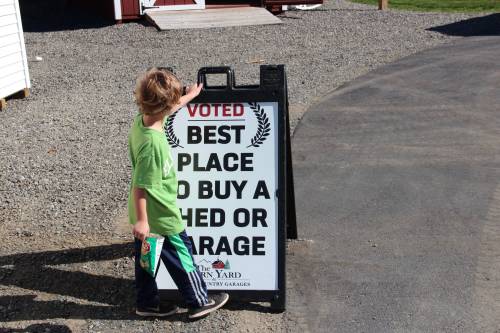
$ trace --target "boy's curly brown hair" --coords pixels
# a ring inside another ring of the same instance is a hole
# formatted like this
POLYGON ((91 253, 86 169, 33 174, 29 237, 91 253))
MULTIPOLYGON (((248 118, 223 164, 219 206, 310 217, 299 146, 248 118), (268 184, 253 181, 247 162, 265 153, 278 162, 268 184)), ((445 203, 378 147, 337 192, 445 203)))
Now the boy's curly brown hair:
POLYGON ((137 81, 134 93, 136 102, 141 113, 148 115, 153 115, 164 112, 168 115, 175 111, 173 107, 178 104, 183 91, 183 87, 181 83, 173 73, 166 69, 160 69, 155 67, 148 70, 137 79, 137 81))

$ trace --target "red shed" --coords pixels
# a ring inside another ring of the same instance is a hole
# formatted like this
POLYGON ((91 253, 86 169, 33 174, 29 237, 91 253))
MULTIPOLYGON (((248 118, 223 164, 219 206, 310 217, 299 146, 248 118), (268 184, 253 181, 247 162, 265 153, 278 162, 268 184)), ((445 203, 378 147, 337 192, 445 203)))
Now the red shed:
POLYGON ((200 9, 221 7, 242 6, 257 6, 266 7, 270 9, 275 9, 279 8, 283 5, 314 4, 321 4, 324 0, 237 0, 157 0, 106 0, 113 1, 114 17, 116 21, 135 19, 140 18, 146 10, 152 11, 163 10, 179 10, 200 9))

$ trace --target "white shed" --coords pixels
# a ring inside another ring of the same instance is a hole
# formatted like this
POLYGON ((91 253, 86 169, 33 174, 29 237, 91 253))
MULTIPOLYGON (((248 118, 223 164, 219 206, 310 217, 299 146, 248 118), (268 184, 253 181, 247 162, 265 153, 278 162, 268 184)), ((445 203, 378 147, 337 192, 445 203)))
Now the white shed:
POLYGON ((5 108, 5 98, 11 95, 18 93, 27 96, 30 86, 30 82, 23 31, 18 0, 0 0, 0 109, 5 108))

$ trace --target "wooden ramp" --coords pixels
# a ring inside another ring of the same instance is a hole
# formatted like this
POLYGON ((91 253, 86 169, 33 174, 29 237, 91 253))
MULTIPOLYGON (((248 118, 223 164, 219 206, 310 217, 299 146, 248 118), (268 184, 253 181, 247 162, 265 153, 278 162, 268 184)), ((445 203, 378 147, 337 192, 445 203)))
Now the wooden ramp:
POLYGON ((276 17, 264 8, 252 7, 240 7, 236 8, 224 8, 197 10, 172 11, 168 10, 164 11, 146 11, 147 18, 157 26, 160 30, 183 29, 198 29, 220 27, 245 26, 253 25, 282 24, 281 20, 276 17))

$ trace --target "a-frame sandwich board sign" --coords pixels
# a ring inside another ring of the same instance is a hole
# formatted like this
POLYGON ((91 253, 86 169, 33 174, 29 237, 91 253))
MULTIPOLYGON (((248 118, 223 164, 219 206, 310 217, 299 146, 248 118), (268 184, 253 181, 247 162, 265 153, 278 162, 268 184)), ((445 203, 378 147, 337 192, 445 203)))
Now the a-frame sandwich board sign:
MULTIPOLYGON (((297 236, 291 155, 287 89, 285 67, 281 65, 261 65, 260 70, 260 82, 256 85, 236 86, 234 71, 229 67, 204 67, 199 70, 198 79, 204 86, 199 96, 188 105, 170 116, 165 125, 165 133, 170 146, 179 184, 177 201, 193 245, 192 251, 209 291, 227 291, 234 300, 269 302, 274 310, 285 310, 285 255, 287 234, 291 239, 297 236), (222 86, 211 86, 207 84, 207 75, 222 74, 226 76, 226 84, 222 86)), ((163 295, 175 298, 176 288, 165 267, 161 264, 157 277, 158 287, 163 295)))

